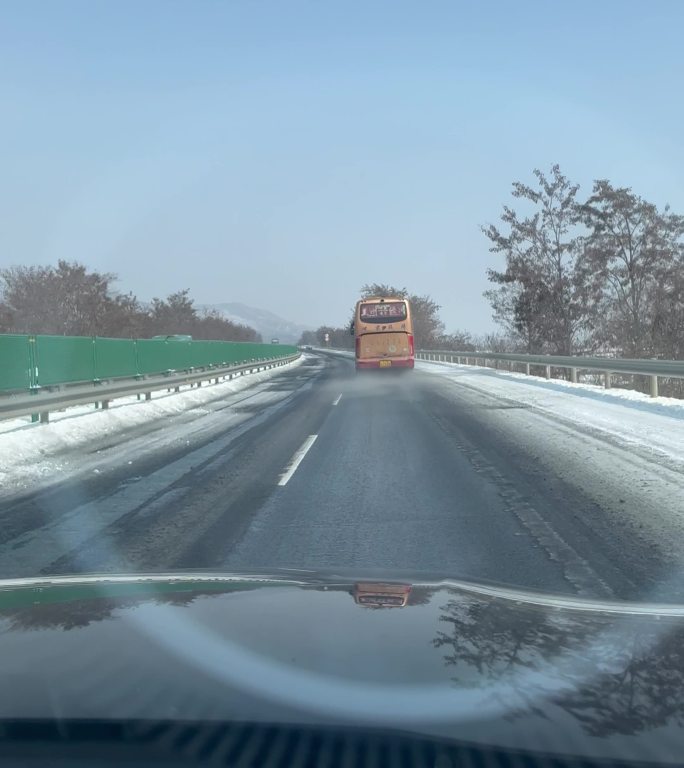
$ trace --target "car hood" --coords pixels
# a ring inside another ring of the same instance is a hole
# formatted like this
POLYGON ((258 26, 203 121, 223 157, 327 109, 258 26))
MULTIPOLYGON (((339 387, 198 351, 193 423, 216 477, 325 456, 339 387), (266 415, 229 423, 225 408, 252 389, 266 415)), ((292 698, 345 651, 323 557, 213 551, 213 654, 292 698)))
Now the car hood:
POLYGON ((681 757, 684 740, 684 608, 581 601, 464 582, 291 572, 270 574, 189 574, 25 580, 0 583, 0 718, 229 720, 388 728, 478 743, 561 753, 624 758, 681 757))

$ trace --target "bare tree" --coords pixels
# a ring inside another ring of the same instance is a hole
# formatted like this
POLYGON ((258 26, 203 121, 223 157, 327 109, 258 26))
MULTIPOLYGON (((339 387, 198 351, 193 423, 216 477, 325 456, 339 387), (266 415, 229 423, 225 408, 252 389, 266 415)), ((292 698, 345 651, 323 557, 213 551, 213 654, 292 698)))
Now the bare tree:
POLYGON ((317 344, 317 335, 315 331, 309 331, 307 330, 302 333, 298 342, 298 345, 308 345, 312 346, 317 344))
POLYGON ((113 290, 115 275, 89 270, 81 264, 59 261, 57 267, 31 266, 11 267, 0 271, 0 332, 31 333, 70 335, 93 335, 132 338, 156 335, 187 334, 197 338, 242 341, 260 341, 260 336, 252 328, 234 323, 216 312, 198 313, 187 289, 173 293, 165 299, 154 298, 149 306, 143 306, 133 294, 120 294, 113 290))
MULTIPOLYGON (((626 356, 639 357, 658 353, 655 331, 656 325, 662 327, 662 309, 669 307, 678 290, 683 248, 681 239, 684 234, 684 217, 672 214, 667 206, 662 212, 627 188, 615 188, 606 180, 599 180, 594 183, 593 193, 581 209, 582 217, 590 232, 586 242, 585 255, 587 269, 602 278, 602 297, 604 306, 602 332, 606 342, 622 350, 626 356)), ((678 326, 680 335, 684 328, 678 326)))
POLYGON ((455 351, 474 351, 476 348, 471 334, 466 331, 458 330, 451 333, 440 335, 435 341, 434 349, 439 349, 455 351))
POLYGON ((320 326, 314 333, 316 339, 313 343, 321 347, 328 346, 339 349, 353 349, 354 343, 354 338, 350 333, 349 327, 320 326), (326 333, 329 339, 326 342, 326 333))
POLYGON ((54 280, 54 269, 50 267, 32 266, 15 266, 4 269, 0 272, 2 284, 3 303, 6 308, 6 317, 11 318, 11 326, 8 330, 18 333, 64 333, 59 297, 55 289, 54 280))
POLYGON ((193 336, 198 339, 261 342, 263 338, 252 328, 229 320, 216 310, 205 310, 197 315, 193 327, 193 336))
POLYGON ((655 349, 657 353, 668 359, 684 360, 684 256, 680 253, 674 263, 665 272, 660 274, 650 295, 652 313, 650 331, 655 349))
POLYGON ((576 198, 579 187, 562 174, 558 165, 554 165, 548 176, 538 169, 533 172, 537 182, 534 187, 517 181, 513 185, 513 197, 522 201, 532 211, 530 215, 520 214, 509 206, 505 206, 501 219, 506 228, 505 232, 492 224, 482 227, 483 231, 492 244, 490 250, 504 255, 506 263, 504 271, 487 269, 489 280, 499 286, 484 293, 493 307, 495 320, 507 330, 523 339, 528 352, 550 351, 559 354, 572 355, 579 337, 590 331, 592 324, 593 298, 595 293, 590 274, 582 266, 580 257, 582 252, 576 198))

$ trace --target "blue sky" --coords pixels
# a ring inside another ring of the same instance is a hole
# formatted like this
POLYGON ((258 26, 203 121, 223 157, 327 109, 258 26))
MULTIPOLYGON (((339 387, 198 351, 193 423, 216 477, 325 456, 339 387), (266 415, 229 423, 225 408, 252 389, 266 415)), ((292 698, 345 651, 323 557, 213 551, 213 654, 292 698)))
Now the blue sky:
POLYGON ((681 35, 684 24, 684 2, 430 2, 376 1, 258 2, 24 0, 0 4, 0 266, 75 260, 119 275, 118 287, 148 299, 188 286, 198 302, 243 301, 306 324, 344 323, 363 282, 393 282, 439 301, 447 329, 492 330, 491 310, 483 298, 487 267, 499 265, 479 227, 498 218, 514 180, 530 180, 533 168, 555 163, 588 194, 594 178, 606 178, 684 214, 684 58, 681 35))

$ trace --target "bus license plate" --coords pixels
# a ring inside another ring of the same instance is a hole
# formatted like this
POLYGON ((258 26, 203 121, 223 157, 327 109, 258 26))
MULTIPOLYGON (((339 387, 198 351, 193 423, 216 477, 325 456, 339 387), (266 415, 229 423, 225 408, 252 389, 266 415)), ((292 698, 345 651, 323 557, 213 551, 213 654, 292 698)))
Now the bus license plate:
POLYGON ((382 368, 387 367, 391 367, 392 363, 390 360, 383 360, 379 362, 379 366, 382 368))

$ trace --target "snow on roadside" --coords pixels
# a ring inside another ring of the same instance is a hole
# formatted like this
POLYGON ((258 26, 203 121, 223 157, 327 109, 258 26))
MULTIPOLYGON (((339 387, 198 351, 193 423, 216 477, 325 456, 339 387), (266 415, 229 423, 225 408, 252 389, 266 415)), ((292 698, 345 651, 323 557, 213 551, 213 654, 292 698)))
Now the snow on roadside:
POLYGON ((442 376, 495 397, 526 404, 559 417, 610 435, 629 445, 639 446, 649 451, 662 453, 678 462, 684 463, 684 400, 662 397, 654 398, 633 390, 613 389, 607 390, 600 386, 545 378, 475 366, 417 361, 415 367, 428 373, 442 376))
POLYGON ((112 400, 108 410, 95 410, 93 405, 73 407, 61 412, 51 412, 49 424, 31 424, 25 419, 16 419, 0 422, 0 488, 5 488, 16 481, 18 475, 33 475, 38 477, 59 471, 59 464, 45 461, 67 450, 86 446, 96 438, 119 433, 129 428, 189 411, 257 384, 302 363, 304 356, 284 366, 235 378, 221 383, 183 390, 179 393, 154 392, 150 401, 138 400, 135 396, 112 400))

